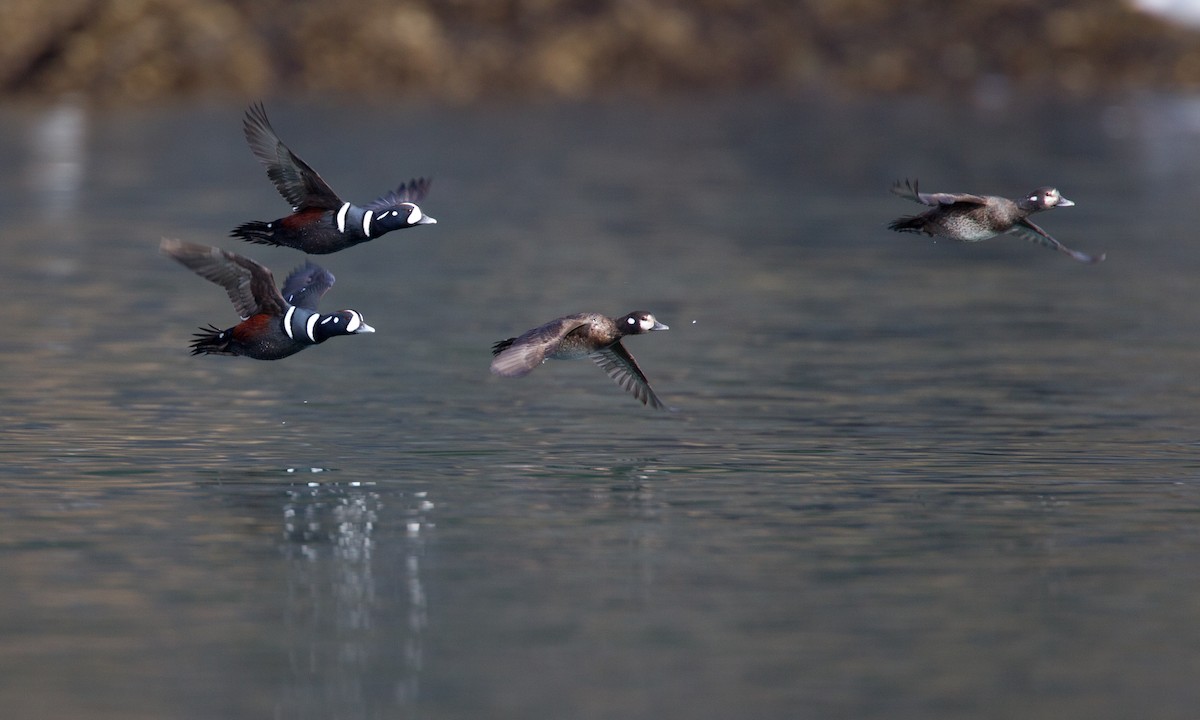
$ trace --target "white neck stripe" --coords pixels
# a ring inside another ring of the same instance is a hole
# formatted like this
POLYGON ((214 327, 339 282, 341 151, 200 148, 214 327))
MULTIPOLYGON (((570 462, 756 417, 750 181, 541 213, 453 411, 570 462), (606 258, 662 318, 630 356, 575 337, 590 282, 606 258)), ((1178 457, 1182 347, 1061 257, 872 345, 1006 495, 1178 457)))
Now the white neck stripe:
POLYGON ((294 336, 291 325, 291 322, 297 306, 290 306, 283 319, 283 324, 285 331, 289 338, 294 340, 294 336))
POLYGON ((316 343, 317 341, 315 337, 315 327, 319 318, 319 313, 313 313, 308 319, 306 326, 306 332, 311 342, 316 343))
POLYGON ((370 225, 373 215, 373 211, 367 211, 364 216, 363 223, 363 234, 369 236, 370 234, 370 225))
POLYGON ((348 211, 351 206, 351 202, 346 202, 339 210, 337 214, 337 225, 338 231, 344 233, 346 225, 346 220, 348 211))

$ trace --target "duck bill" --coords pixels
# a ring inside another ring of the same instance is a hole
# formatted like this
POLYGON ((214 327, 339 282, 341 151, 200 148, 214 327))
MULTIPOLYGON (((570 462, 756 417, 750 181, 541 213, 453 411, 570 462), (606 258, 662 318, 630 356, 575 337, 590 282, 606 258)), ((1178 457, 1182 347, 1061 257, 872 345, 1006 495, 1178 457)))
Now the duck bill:
POLYGON ((1071 207, 1075 205, 1075 203, 1064 197, 1060 197, 1058 203, 1054 206, 1059 207, 1071 207))
POLYGON ((421 219, 417 223, 418 225, 429 224, 437 224, 437 220, 432 217, 427 215, 423 215, 421 219))
POLYGON ((668 330, 669 326, 661 322, 656 321, 654 326, 650 328, 651 331, 668 330))
POLYGON ((354 332, 354 334, 369 333, 374 333, 375 329, 369 325, 364 322, 354 332))

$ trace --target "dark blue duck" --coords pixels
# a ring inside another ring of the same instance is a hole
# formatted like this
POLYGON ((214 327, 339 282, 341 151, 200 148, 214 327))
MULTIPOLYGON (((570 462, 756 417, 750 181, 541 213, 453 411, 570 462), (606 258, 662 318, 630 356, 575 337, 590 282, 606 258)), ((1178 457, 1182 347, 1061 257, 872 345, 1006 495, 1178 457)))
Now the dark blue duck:
POLYGON ((1075 205, 1052 187, 1041 187, 1016 200, 1001 197, 956 193, 920 193, 916 181, 906 181, 893 184, 892 193, 934 208, 919 215, 901 217, 889 224, 889 228, 901 232, 918 232, 964 242, 976 242, 988 239, 1003 233, 1009 233, 1061 252, 1080 262, 1096 263, 1106 259, 1104 254, 1094 256, 1068 248, 1047 233, 1029 219, 1029 215, 1058 207, 1071 207, 1075 205))
POLYGON ((333 337, 375 332, 356 310, 345 310, 325 315, 317 311, 320 298, 332 287, 335 279, 331 273, 310 261, 299 267, 288 276, 281 291, 277 289, 271 270, 251 259, 210 246, 165 238, 161 243, 162 251, 199 275, 223 287, 228 294, 241 319, 239 324, 223 330, 214 326, 202 327, 191 344, 193 355, 207 354, 243 356, 261 360, 275 360, 287 357, 333 337))
POLYGON ((261 104, 255 104, 248 109, 244 121, 244 132, 252 152, 266 168, 268 177, 293 210, 290 215, 269 222, 253 221, 240 225, 230 234, 253 243, 291 247, 310 254, 328 254, 374 239, 395 230, 436 223, 435 219, 423 213, 418 204, 428 192, 431 180, 416 178, 362 207, 343 200, 316 172, 281 141, 273 129, 261 104))

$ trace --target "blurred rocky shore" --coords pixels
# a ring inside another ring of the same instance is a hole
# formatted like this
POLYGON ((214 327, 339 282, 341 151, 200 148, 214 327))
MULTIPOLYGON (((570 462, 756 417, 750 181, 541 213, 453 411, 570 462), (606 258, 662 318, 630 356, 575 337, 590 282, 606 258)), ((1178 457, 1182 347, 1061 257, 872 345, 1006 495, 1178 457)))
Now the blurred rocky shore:
POLYGON ((480 99, 678 93, 717 90, 771 89, 785 92, 830 91, 842 93, 973 92, 981 83, 1062 96, 1091 96, 1134 89, 1193 90, 1200 88, 1200 33, 1140 12, 1121 0, 610 0, 0 0, 0 92, 5 98, 40 100, 72 95, 98 103, 134 103, 191 95, 262 96, 277 93, 335 93, 388 101, 400 99, 468 102, 480 99))

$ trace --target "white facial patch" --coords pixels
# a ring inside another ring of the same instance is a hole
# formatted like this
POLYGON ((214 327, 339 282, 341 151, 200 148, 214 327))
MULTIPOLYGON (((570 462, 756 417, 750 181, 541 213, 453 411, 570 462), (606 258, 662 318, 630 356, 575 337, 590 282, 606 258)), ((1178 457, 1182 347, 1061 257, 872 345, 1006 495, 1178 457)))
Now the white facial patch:
POLYGON ((306 324, 306 332, 310 341, 316 343, 317 341, 315 337, 315 328, 320 315, 314 313, 308 320, 306 324))
POLYGON ((644 331, 649 331, 653 329, 657 322, 652 317, 648 316, 639 321, 639 327, 644 331))
POLYGON ((411 225, 418 224, 422 218, 423 214, 418 206, 413 205, 406 222, 411 225))
POLYGON ((355 311, 352 311, 347 326, 347 332, 352 333, 356 332, 362 324, 361 315, 355 311))
POLYGON ((337 227, 339 232, 344 233, 346 225, 346 219, 348 211, 351 206, 351 202, 346 202, 339 210, 337 214, 337 227))
POLYGON ((295 312, 296 308, 295 306, 290 306, 283 319, 283 326, 287 335, 290 339, 294 340, 294 337, 291 325, 292 318, 295 312))
POLYGON ((367 211, 364 216, 363 221, 363 226, 362 226, 364 235, 370 235, 370 224, 374 214, 373 211, 367 211))

